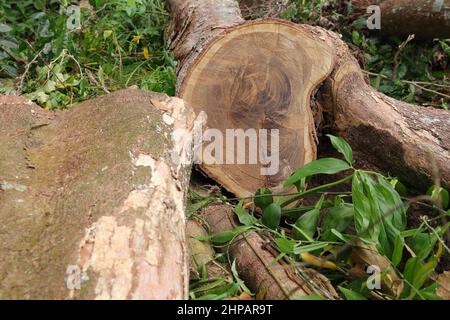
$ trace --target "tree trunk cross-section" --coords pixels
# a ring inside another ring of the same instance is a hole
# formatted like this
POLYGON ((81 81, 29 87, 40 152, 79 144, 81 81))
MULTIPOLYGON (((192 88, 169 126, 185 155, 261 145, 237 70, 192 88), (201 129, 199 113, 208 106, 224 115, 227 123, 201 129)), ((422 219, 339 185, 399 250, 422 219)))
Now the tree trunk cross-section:
POLYGON ((280 166, 278 174, 271 176, 260 176, 260 165, 237 164, 201 165, 201 169, 238 196, 248 196, 262 186, 275 187, 295 170, 316 157, 315 129, 311 114, 310 97, 316 87, 322 83, 318 90, 319 108, 331 114, 332 125, 337 133, 348 139, 352 147, 381 168, 411 185, 421 189, 433 183, 439 174, 443 186, 450 186, 450 112, 411 105, 388 97, 371 88, 365 81, 360 67, 339 35, 321 28, 294 24, 277 20, 259 20, 252 22, 242 22, 236 1, 202 0, 191 0, 183 1, 171 0, 173 11, 178 13, 187 8, 183 15, 176 15, 173 42, 184 49, 175 53, 176 58, 180 60, 178 92, 197 112, 204 111, 208 114, 208 127, 218 129, 225 134, 226 129, 280 129, 280 166), (189 26, 181 31, 176 27, 189 26))
MULTIPOLYGON (((174 31, 173 43, 182 48, 190 46, 191 50, 175 51, 176 56, 181 62, 178 95, 194 108, 197 114, 203 111, 207 114, 207 128, 220 130, 223 137, 223 148, 212 162, 205 152, 201 169, 229 190, 239 196, 248 196, 260 187, 276 187, 291 175, 294 170, 316 158, 316 141, 315 128, 310 103, 310 97, 313 91, 331 72, 334 58, 332 50, 324 40, 318 42, 312 33, 289 22, 278 20, 269 20, 241 23, 238 9, 234 1, 171 1, 174 12, 182 12, 193 32, 201 28, 194 28, 197 24, 203 26, 202 32, 206 32, 203 24, 195 20, 201 11, 205 14, 201 17, 216 17, 211 21, 219 21, 221 29, 227 27, 225 31, 215 35, 207 44, 203 41, 194 44, 192 40, 195 36, 181 37, 186 33, 174 31), (255 130, 258 134, 257 149, 246 138, 245 149, 237 150, 237 139, 232 149, 226 147, 231 137, 226 134, 229 129, 255 130), (261 143, 267 142, 267 155, 279 151, 279 165, 276 171, 268 174, 261 171, 269 165, 261 161, 261 143), (183 10, 197 6, 200 2, 205 4, 204 9, 197 8, 192 15, 187 15, 183 10), (269 150, 277 142, 273 140, 274 128, 279 132, 279 149, 269 150), (245 163, 237 163, 238 153, 245 153, 245 163), (250 152, 257 152, 257 164, 250 161, 250 152), (267 129, 267 139, 259 134, 259 129, 267 129), (220 2, 216 10, 206 10, 213 7, 215 2, 220 2), (223 3, 229 3, 229 10, 224 10, 223 3), (230 18, 230 12, 234 12, 237 18, 230 18)), ((175 21, 176 27, 188 24, 176 16, 175 21)))

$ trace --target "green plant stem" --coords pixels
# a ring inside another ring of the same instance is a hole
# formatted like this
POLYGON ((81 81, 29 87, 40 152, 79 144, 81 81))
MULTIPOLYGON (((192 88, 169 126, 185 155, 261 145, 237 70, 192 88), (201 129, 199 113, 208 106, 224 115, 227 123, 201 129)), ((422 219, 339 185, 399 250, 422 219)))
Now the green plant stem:
POLYGON ((353 174, 340 180, 331 183, 316 187, 300 193, 293 197, 282 202, 281 205, 282 208, 311 194, 342 184, 352 179, 353 178, 353 174))

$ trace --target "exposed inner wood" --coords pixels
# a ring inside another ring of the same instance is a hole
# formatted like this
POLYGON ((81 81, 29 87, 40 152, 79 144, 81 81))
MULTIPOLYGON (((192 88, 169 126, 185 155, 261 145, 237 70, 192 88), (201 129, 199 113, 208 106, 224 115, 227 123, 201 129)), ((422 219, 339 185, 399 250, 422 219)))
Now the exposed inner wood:
MULTIPOLYGON (((188 103, 193 106, 197 114, 204 110, 208 117, 207 126, 221 131, 224 137, 223 160, 227 159, 227 152, 239 152, 226 147, 226 129, 256 129, 279 130, 279 170, 273 175, 261 175, 263 165, 258 157, 258 164, 249 164, 249 139, 245 141, 246 164, 236 164, 236 158, 233 164, 202 164, 201 168, 208 174, 238 196, 246 196, 263 186, 275 187, 288 177, 295 169, 316 158, 315 128, 310 107, 310 97, 313 90, 331 72, 333 64, 333 54, 331 48, 322 40, 315 39, 313 34, 293 24, 277 20, 266 20, 255 22, 251 22, 229 29, 213 40, 191 64, 180 88, 179 95, 188 103)), ((270 150, 272 140, 268 138, 267 145, 270 150)))

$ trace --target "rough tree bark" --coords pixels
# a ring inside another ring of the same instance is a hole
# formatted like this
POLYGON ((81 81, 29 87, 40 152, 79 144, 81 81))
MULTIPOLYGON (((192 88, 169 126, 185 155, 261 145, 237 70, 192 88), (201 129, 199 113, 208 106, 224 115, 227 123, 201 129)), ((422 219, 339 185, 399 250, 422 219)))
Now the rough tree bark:
POLYGON ((190 174, 189 158, 192 154, 189 137, 194 121, 194 114, 181 99, 135 90, 124 90, 82 103, 65 112, 54 113, 48 112, 23 99, 8 97, 0 97, 0 218, 2 222, 0 232, 0 299, 53 299, 187 299, 189 273, 186 252, 184 200, 190 174), (179 140, 170 134, 177 128, 186 129, 184 139, 179 140), (176 155, 186 159, 179 163, 172 161, 176 155))
POLYGON ((406 36, 411 34, 415 34, 417 38, 423 39, 446 38, 450 37, 450 0, 353 0, 352 3, 356 13, 361 14, 365 14, 366 10, 369 5, 379 5, 381 12, 381 32, 395 35, 406 36))
POLYGON ((202 166, 203 170, 231 191, 240 196, 252 193, 259 187, 275 185, 291 174, 292 170, 315 158, 314 126, 311 122, 311 112, 309 96, 315 87, 326 78, 324 85, 319 91, 324 109, 332 114, 336 131, 348 138, 353 148, 365 154, 378 165, 407 182, 416 186, 427 186, 439 175, 444 186, 450 186, 450 113, 446 111, 420 107, 397 101, 377 92, 365 83, 360 67, 338 35, 320 28, 274 20, 261 20, 254 22, 242 22, 235 1, 193 0, 182 1, 172 0, 171 4, 175 14, 174 42, 184 50, 174 52, 181 62, 178 89, 179 94, 198 111, 203 109, 208 115, 208 124, 223 130, 228 127, 280 127, 280 146, 280 173, 272 177, 261 177, 246 165, 225 166, 202 166), (245 38, 247 33, 258 32, 256 36, 245 38), (299 82, 305 90, 294 89, 299 82), (329 77, 329 62, 333 71, 329 77), (220 20, 219 29, 215 28, 216 22, 220 20), (296 131, 300 126, 304 135, 296 131), (237 51, 239 56, 229 52, 237 51), (190 30, 179 26, 189 26, 190 30))
POLYGON ((320 31, 326 34, 335 49, 336 55, 334 70, 321 89, 320 96, 324 109, 332 115, 332 122, 336 132, 344 136, 355 150, 363 154, 366 159, 405 182, 420 189, 426 188, 438 178, 444 186, 450 186, 450 112, 438 109, 421 107, 396 100, 378 92, 366 83, 362 72, 356 60, 351 54, 346 44, 334 33, 326 31, 320 31))
MULTIPOLYGON (((318 295, 331 300, 339 299, 338 295, 328 279, 313 269, 309 269, 302 266, 297 266, 286 263, 283 263, 283 259, 275 261, 278 255, 277 251, 269 251, 270 245, 255 230, 249 233, 245 233, 236 237, 224 250, 236 264, 239 274, 253 292, 268 300, 282 300, 299 298, 305 296, 318 295)), ((207 206, 203 209, 201 215, 209 225, 211 234, 215 234, 231 230, 239 225, 233 208, 226 204, 215 204, 207 206)))

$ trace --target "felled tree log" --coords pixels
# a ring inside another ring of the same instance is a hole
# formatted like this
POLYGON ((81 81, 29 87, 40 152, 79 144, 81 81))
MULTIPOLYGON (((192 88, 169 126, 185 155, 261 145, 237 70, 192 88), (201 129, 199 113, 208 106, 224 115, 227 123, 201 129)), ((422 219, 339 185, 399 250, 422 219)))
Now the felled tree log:
POLYGON ((225 265, 223 265, 216 261, 214 256, 215 254, 213 247, 208 241, 200 240, 198 238, 205 238, 209 235, 201 223, 195 220, 188 220, 186 226, 187 244, 188 242, 190 261, 190 270, 194 277, 200 278, 205 270, 209 279, 219 278, 223 279, 228 278, 232 280, 231 274, 225 265))
POLYGON ((353 0, 352 3, 357 13, 364 14, 369 5, 379 5, 381 14, 381 32, 401 36, 407 36, 411 34, 415 34, 417 38, 425 39, 442 38, 450 38, 450 0, 353 0))
POLYGON ((420 107, 397 101, 377 92, 365 83, 360 67, 338 35, 320 28, 277 20, 260 20, 253 22, 242 22, 235 1, 195 0, 180 1, 172 0, 171 3, 175 18, 173 44, 183 49, 174 53, 181 62, 179 72, 178 93, 198 111, 205 111, 208 115, 208 125, 223 132, 228 128, 276 128, 280 130, 280 170, 275 176, 263 176, 259 174, 260 165, 201 165, 204 171, 238 196, 250 195, 261 186, 273 187, 290 175, 292 171, 316 157, 315 130, 311 115, 310 96, 317 85, 324 81, 324 85, 319 89, 322 105, 333 117, 335 131, 348 139, 355 150, 362 153, 375 163, 413 186, 424 187, 433 182, 438 174, 443 185, 450 186, 450 113, 446 111, 420 107))
POLYGON ((321 100, 325 110, 332 115, 332 122, 335 132, 345 137, 356 151, 362 154, 366 159, 392 175, 400 177, 402 181, 421 189, 426 188, 438 178, 444 186, 450 186, 450 112, 438 109, 421 107, 396 100, 378 92, 364 81, 364 77, 356 60, 351 54, 347 46, 335 33, 324 31, 335 50, 335 64, 333 72, 326 80, 320 92, 321 100))
MULTIPOLYGON (((318 295, 330 300, 339 299, 335 290, 328 279, 319 273, 312 269, 307 269, 303 267, 297 267, 297 273, 294 266, 287 263, 283 264, 279 261, 275 261, 277 254, 269 250, 266 241, 257 233, 252 231, 238 236, 224 249, 235 263, 240 276, 254 293, 268 300, 276 300, 297 299, 305 296, 318 295)), ((236 217, 231 206, 224 204, 214 204, 206 207, 202 210, 201 215, 210 227, 210 233, 215 234, 231 230, 239 225, 235 218, 236 217)))
POLYGON ((333 58, 331 48, 322 40, 316 38, 312 29, 299 28, 294 24, 279 20, 244 22, 241 18, 237 2, 230 0, 212 0, 208 1, 188 0, 171 0, 170 4, 174 18, 174 29, 171 46, 180 63, 177 94, 194 107, 197 113, 204 111, 208 116, 207 127, 220 130, 223 137, 223 148, 216 150, 214 161, 204 156, 201 169, 238 196, 248 196, 261 186, 276 187, 290 175, 293 170, 316 158, 316 137, 312 111, 310 107, 310 98, 317 85, 325 79, 332 70, 333 58), (225 135, 228 129, 256 130, 257 135, 256 148, 246 139, 245 147, 237 151, 238 141, 225 135), (264 163, 261 153, 261 142, 267 142, 267 155, 279 155, 279 164, 270 172, 271 164, 264 163), (244 163, 238 163, 237 156, 246 153, 244 163), (278 136, 274 130, 279 130, 279 154, 275 147, 278 136), (268 134, 267 140, 259 133, 261 129, 266 129, 268 134), (235 149, 225 147, 234 140, 235 149), (250 160, 249 151, 258 159, 250 160))
POLYGON ((185 234, 185 219, 184 200, 191 169, 188 159, 192 151, 189 139, 194 119, 192 111, 181 99, 135 90, 124 90, 82 103, 64 112, 55 113, 47 112, 25 100, 11 101, 12 97, 0 97, 0 262, 0 299, 187 299, 189 271, 185 234), (177 140, 170 134, 177 128, 185 130, 185 139, 177 140), (180 163, 173 162, 175 154, 187 160, 180 163))

